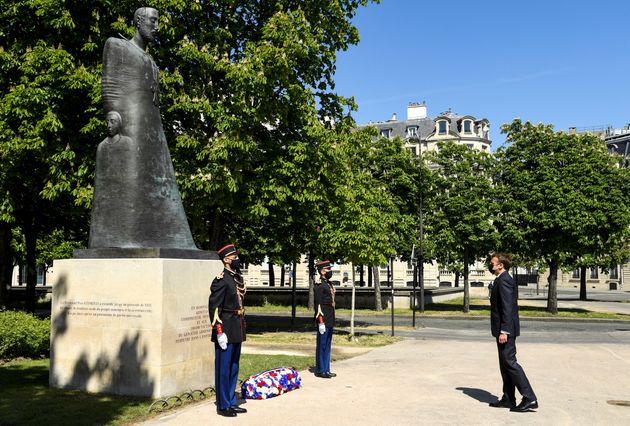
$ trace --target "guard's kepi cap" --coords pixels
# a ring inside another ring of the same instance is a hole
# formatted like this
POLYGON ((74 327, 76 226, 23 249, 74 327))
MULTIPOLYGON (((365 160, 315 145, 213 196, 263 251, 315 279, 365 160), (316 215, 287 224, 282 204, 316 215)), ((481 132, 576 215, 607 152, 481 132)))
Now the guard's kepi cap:
POLYGON ((316 265, 317 270, 319 271, 325 268, 330 268, 331 266, 331 262, 328 260, 324 260, 317 262, 316 265))
POLYGON ((229 255, 234 253, 238 254, 238 252, 235 247, 234 244, 229 244, 217 250, 217 253, 221 259, 222 259, 229 255))

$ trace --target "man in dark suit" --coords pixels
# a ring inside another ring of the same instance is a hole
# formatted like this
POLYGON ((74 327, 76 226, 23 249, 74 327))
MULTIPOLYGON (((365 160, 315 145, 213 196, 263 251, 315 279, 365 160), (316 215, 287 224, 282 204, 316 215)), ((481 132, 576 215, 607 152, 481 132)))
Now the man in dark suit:
POLYGON ((243 303, 245 292, 245 287, 240 270, 240 261, 237 250, 232 243, 216 251, 224 265, 224 269, 212 282, 209 300, 209 312, 212 328, 212 340, 215 344, 215 387, 217 410, 218 414, 227 417, 234 417, 239 413, 244 413, 248 410, 237 406, 237 400, 235 392, 238 377, 241 348, 242 342, 246 339, 244 311, 243 303))
POLYGON ((496 253, 491 256, 491 270, 497 277, 494 281, 490 297, 491 307, 491 331, 493 336, 497 338, 497 342, 500 370, 503 382, 503 394, 501 399, 489 406, 510 408, 512 411, 525 412, 538 408, 537 398, 522 368, 518 363, 516 357, 516 339, 520 334, 520 327, 518 311, 518 287, 515 281, 507 272, 512 264, 509 256, 502 253, 496 253), (521 404, 516 406, 515 387, 523 397, 521 404))

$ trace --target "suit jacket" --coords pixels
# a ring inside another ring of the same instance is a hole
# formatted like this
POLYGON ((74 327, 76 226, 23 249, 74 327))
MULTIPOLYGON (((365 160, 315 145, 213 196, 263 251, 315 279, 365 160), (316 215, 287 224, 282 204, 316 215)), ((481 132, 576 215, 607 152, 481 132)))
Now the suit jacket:
POLYGON ((517 299, 518 301, 518 287, 514 279, 504 270, 494 281, 490 299, 491 305, 491 328, 492 336, 498 337, 501 332, 506 332, 512 337, 516 337, 520 335, 520 328, 517 299))
POLYGON ((237 290, 234 273, 225 268, 222 273, 214 279, 211 286, 211 290, 208 307, 212 329, 212 342, 216 341, 216 325, 220 323, 224 332, 228 338, 228 343, 238 343, 246 340, 246 327, 244 315, 242 311, 242 301, 239 296, 237 290))
POLYGON ((321 278, 321 281, 314 286, 314 298, 315 318, 316 322, 321 315, 323 317, 326 327, 332 328, 335 324, 335 318, 334 297, 332 289, 332 284, 327 280, 321 278))

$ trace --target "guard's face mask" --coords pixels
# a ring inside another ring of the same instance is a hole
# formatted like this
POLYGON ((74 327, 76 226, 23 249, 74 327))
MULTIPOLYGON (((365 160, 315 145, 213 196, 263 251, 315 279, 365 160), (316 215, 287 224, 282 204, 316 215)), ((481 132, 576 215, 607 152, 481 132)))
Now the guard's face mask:
POLYGON ((240 259, 236 258, 238 259, 232 259, 231 262, 231 268, 235 270, 236 270, 240 269, 241 265, 241 263, 240 259))

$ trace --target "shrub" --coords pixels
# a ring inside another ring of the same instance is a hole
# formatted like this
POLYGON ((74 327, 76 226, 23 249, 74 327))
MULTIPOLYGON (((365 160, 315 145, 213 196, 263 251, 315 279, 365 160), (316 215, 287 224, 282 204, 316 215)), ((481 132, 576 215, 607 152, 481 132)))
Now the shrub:
POLYGON ((0 312, 0 359, 10 359, 18 357, 23 357, 34 358, 47 356, 49 352, 50 328, 50 319, 40 319, 28 313, 13 311, 0 312))

